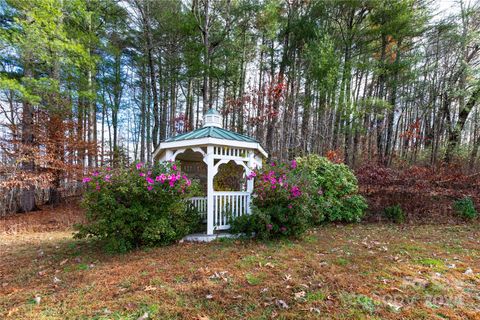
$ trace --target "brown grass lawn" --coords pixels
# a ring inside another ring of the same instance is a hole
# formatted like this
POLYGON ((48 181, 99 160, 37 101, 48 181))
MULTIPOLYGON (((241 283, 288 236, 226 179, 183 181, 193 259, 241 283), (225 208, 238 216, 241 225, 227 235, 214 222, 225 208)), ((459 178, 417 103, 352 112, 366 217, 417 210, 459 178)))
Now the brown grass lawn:
POLYGON ((378 224, 364 224, 320 227, 299 240, 288 240, 264 243, 250 240, 223 241, 206 244, 181 243, 166 247, 139 250, 123 255, 109 255, 103 252, 100 244, 90 241, 73 240, 69 226, 74 219, 68 213, 67 223, 61 224, 63 211, 36 214, 48 218, 35 220, 39 226, 27 229, 29 219, 19 215, 3 222, 3 233, 0 229, 0 319, 148 319, 182 319, 362 319, 480 319, 480 228, 479 224, 447 226, 443 225, 401 226, 378 224), (22 219, 27 219, 20 229, 10 227, 22 219))

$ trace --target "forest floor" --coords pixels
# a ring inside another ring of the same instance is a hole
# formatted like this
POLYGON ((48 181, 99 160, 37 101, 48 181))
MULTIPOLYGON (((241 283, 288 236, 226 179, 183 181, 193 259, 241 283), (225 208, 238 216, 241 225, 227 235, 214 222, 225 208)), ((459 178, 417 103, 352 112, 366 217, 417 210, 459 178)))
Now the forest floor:
POLYGON ((357 319, 361 318, 382 319, 480 319, 480 224, 434 225, 397 225, 378 223, 347 225, 330 225, 314 230, 302 239, 294 241, 266 242, 231 240, 203 244, 181 243, 165 247, 139 250, 123 255, 105 254, 98 242, 72 239, 71 224, 82 219, 80 210, 64 208, 14 216, 0 222, 0 318, 11 319, 267 319, 357 319))

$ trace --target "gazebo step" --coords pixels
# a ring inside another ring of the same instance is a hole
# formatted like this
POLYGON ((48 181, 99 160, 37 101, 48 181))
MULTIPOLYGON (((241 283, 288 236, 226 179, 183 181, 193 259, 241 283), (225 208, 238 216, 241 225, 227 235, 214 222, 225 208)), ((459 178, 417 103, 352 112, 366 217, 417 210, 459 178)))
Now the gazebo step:
POLYGON ((212 235, 208 235, 205 233, 197 233, 185 236, 182 240, 184 241, 191 242, 208 242, 216 240, 222 238, 237 238, 240 236, 236 234, 232 234, 225 232, 220 232, 222 233, 217 233, 212 235))

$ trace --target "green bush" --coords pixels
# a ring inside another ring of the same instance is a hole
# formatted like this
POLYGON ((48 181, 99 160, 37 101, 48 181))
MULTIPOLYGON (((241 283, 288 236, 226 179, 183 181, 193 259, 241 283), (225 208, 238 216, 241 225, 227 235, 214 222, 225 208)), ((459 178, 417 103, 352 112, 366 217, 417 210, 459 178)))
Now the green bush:
POLYGON ((356 178, 352 171, 346 165, 333 163, 326 158, 315 155, 310 155, 297 159, 299 167, 307 172, 313 191, 310 195, 312 217, 313 223, 318 224, 325 220, 330 222, 334 221, 357 222, 361 220, 367 207, 367 204, 364 198, 358 194, 358 183, 356 178))
POLYGON ((454 208, 457 214, 458 215, 464 219, 471 220, 477 218, 478 214, 478 212, 476 211, 474 203, 471 197, 465 197, 462 199, 456 200, 454 203, 454 208))
POLYGON ((107 251, 124 252, 140 246, 166 245, 175 241, 194 231, 199 225, 199 215, 186 200, 195 189, 188 178, 177 171, 176 164, 169 163, 151 168, 146 167, 141 164, 128 168, 122 168, 114 170, 107 168, 95 172, 89 177, 83 178, 87 186, 82 204, 86 210, 87 223, 77 226, 76 238, 90 237, 96 237, 105 241, 107 251))
POLYGON ((243 233, 247 235, 255 234, 256 236, 264 239, 288 236, 297 237, 304 233, 308 229, 311 218, 309 208, 308 190, 309 184, 301 170, 296 168, 296 161, 290 165, 282 164, 277 165, 275 164, 266 165, 263 169, 255 171, 248 179, 255 177, 255 186, 252 198, 252 215, 237 217, 231 224, 231 232, 236 233, 243 233))
POLYGON ((397 223, 404 223, 405 221, 405 215, 400 205, 393 205, 395 206, 390 206, 385 208, 383 213, 386 218, 391 221, 397 223))

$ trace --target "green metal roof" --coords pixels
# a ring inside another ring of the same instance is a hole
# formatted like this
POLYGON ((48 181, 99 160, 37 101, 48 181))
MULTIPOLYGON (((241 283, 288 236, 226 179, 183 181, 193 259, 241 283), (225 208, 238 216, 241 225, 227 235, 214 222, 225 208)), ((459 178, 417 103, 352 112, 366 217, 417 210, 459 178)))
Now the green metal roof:
POLYGON ((229 131, 222 128, 211 126, 207 126, 209 127, 204 127, 193 131, 181 134, 164 140, 164 142, 171 142, 188 140, 204 138, 208 137, 228 140, 232 140, 246 142, 251 142, 258 143, 258 141, 248 136, 229 131))

